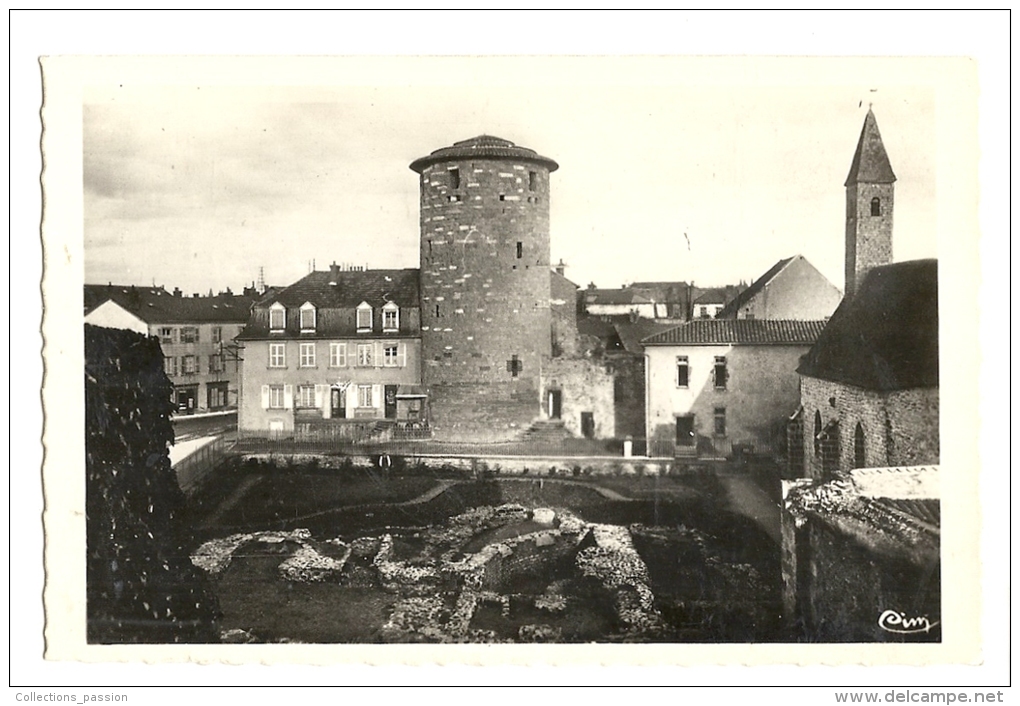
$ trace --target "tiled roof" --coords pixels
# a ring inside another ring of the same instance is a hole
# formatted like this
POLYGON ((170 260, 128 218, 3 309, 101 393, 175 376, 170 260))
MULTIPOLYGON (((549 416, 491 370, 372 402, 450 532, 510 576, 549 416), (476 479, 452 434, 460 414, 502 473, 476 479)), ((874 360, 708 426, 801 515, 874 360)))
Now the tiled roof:
POLYGON ((634 289, 590 289, 585 291, 585 300, 587 304, 608 305, 624 305, 645 304, 652 303, 653 300, 646 296, 633 290, 634 289))
POLYGON ((391 270, 387 269, 371 270, 339 271, 334 275, 329 271, 315 271, 282 290, 274 297, 261 300, 258 307, 266 307, 277 302, 289 307, 299 307, 307 301, 319 308, 340 308, 355 307, 364 301, 374 307, 381 306, 390 301, 402 307, 417 307, 419 303, 419 270, 415 268, 391 270))
POLYGON ((253 309, 251 319, 238 339, 253 340, 270 337, 268 311, 273 304, 280 303, 290 312, 286 317, 288 334, 300 334, 298 310, 306 303, 311 303, 316 309, 317 328, 315 336, 322 337, 344 336, 356 333, 355 310, 364 301, 375 310, 372 327, 381 333, 381 316, 377 311, 391 301, 401 308, 400 321, 401 334, 414 335, 418 331, 409 329, 408 310, 419 308, 419 269, 391 270, 315 271, 273 295, 262 298, 253 309))
POLYGON ((869 109, 862 130, 845 186, 860 183, 892 183, 896 181, 890 162, 880 135, 874 113, 869 109))
POLYGON ((694 305, 726 304, 729 301, 729 293, 726 288, 710 288, 702 290, 694 300, 694 305))
POLYGON ((811 345, 818 337, 825 325, 825 321, 767 320, 762 319, 705 319, 688 322, 643 339, 643 345, 705 345, 724 344, 747 345, 811 345))
POLYGON ((725 318, 733 316, 747 303, 760 293, 768 283, 795 258, 791 257, 780 260, 742 292, 730 301, 718 314, 718 318, 725 318))
POLYGON ((248 321, 253 299, 243 295, 222 294, 222 295, 194 297, 176 296, 161 287, 142 287, 115 285, 93 285, 85 284, 84 289, 85 314, 90 312, 106 301, 112 301, 149 324, 214 323, 243 323, 248 321))
POLYGON ((538 154, 534 150, 518 146, 510 141, 490 135, 481 135, 470 139, 457 142, 453 145, 435 150, 427 156, 417 159, 410 164, 410 169, 421 174, 429 165, 444 161, 475 158, 479 159, 492 158, 536 163, 548 168, 550 172, 557 170, 559 165, 553 160, 538 154))
POLYGON ((804 375, 872 390, 888 391, 906 389, 939 387, 938 301, 937 260, 931 259, 905 262, 877 267, 868 272, 858 292, 852 297, 843 300, 815 344, 801 362, 798 372, 804 375))
POLYGON ((630 353, 643 354, 642 340, 658 333, 664 332, 674 327, 676 323, 661 323, 648 319, 639 319, 635 321, 621 321, 614 324, 616 332, 624 348, 630 353))

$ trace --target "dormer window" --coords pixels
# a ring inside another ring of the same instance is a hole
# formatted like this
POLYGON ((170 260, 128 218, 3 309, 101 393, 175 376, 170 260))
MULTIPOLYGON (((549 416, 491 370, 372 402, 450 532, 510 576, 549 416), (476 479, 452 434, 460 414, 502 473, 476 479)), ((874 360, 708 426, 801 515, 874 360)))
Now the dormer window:
POLYGON ((316 328, 316 308, 309 302, 307 302, 300 307, 300 326, 301 332, 314 332, 316 328))
POLYGON ((282 331, 285 329, 286 319, 286 311, 284 306, 279 303, 274 303, 270 309, 270 331, 282 331))
POLYGON ((399 307, 393 302, 388 302, 383 308, 383 328, 384 332, 397 332, 399 329, 399 307))
POLYGON ((363 302, 357 307, 356 316, 357 332, 367 332, 372 330, 372 308, 367 302, 363 302))

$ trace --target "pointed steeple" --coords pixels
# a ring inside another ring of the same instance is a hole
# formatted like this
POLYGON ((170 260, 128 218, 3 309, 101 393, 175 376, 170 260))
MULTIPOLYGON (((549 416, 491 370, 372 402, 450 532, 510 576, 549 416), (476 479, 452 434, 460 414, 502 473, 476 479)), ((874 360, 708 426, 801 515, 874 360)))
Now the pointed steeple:
POLYGON ((875 116, 869 107, 845 186, 850 186, 857 183, 890 184, 896 181, 889 159, 883 144, 875 116))

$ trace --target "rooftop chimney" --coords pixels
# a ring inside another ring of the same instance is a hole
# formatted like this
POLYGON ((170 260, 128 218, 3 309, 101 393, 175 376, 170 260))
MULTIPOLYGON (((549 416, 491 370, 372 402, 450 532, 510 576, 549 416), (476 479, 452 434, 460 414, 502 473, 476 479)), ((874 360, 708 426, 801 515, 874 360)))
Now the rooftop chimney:
POLYGON ((338 264, 334 261, 330 266, 330 276, 329 283, 332 287, 338 285, 340 268, 338 264))
POLYGON ((561 276, 564 276, 566 266, 562 258, 561 258, 558 263, 555 267, 555 272, 561 276))

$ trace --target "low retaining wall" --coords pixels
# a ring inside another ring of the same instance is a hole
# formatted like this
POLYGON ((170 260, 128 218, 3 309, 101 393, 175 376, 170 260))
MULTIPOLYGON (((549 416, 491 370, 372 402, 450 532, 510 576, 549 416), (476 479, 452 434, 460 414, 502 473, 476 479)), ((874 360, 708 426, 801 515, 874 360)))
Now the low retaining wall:
MULTIPOLYGON (((679 460, 613 457, 555 457, 487 456, 483 457, 447 456, 403 456, 405 463, 409 466, 421 464, 429 468, 446 468, 462 471, 467 475, 494 473, 508 475, 553 476, 572 477, 576 475, 663 475, 705 467, 705 464, 693 464, 679 460)), ((254 459, 281 464, 292 464, 297 465, 314 462, 319 469, 340 468, 350 463, 363 467, 386 467, 385 459, 380 463, 380 455, 325 456, 314 454, 242 454, 242 460, 254 459)))

